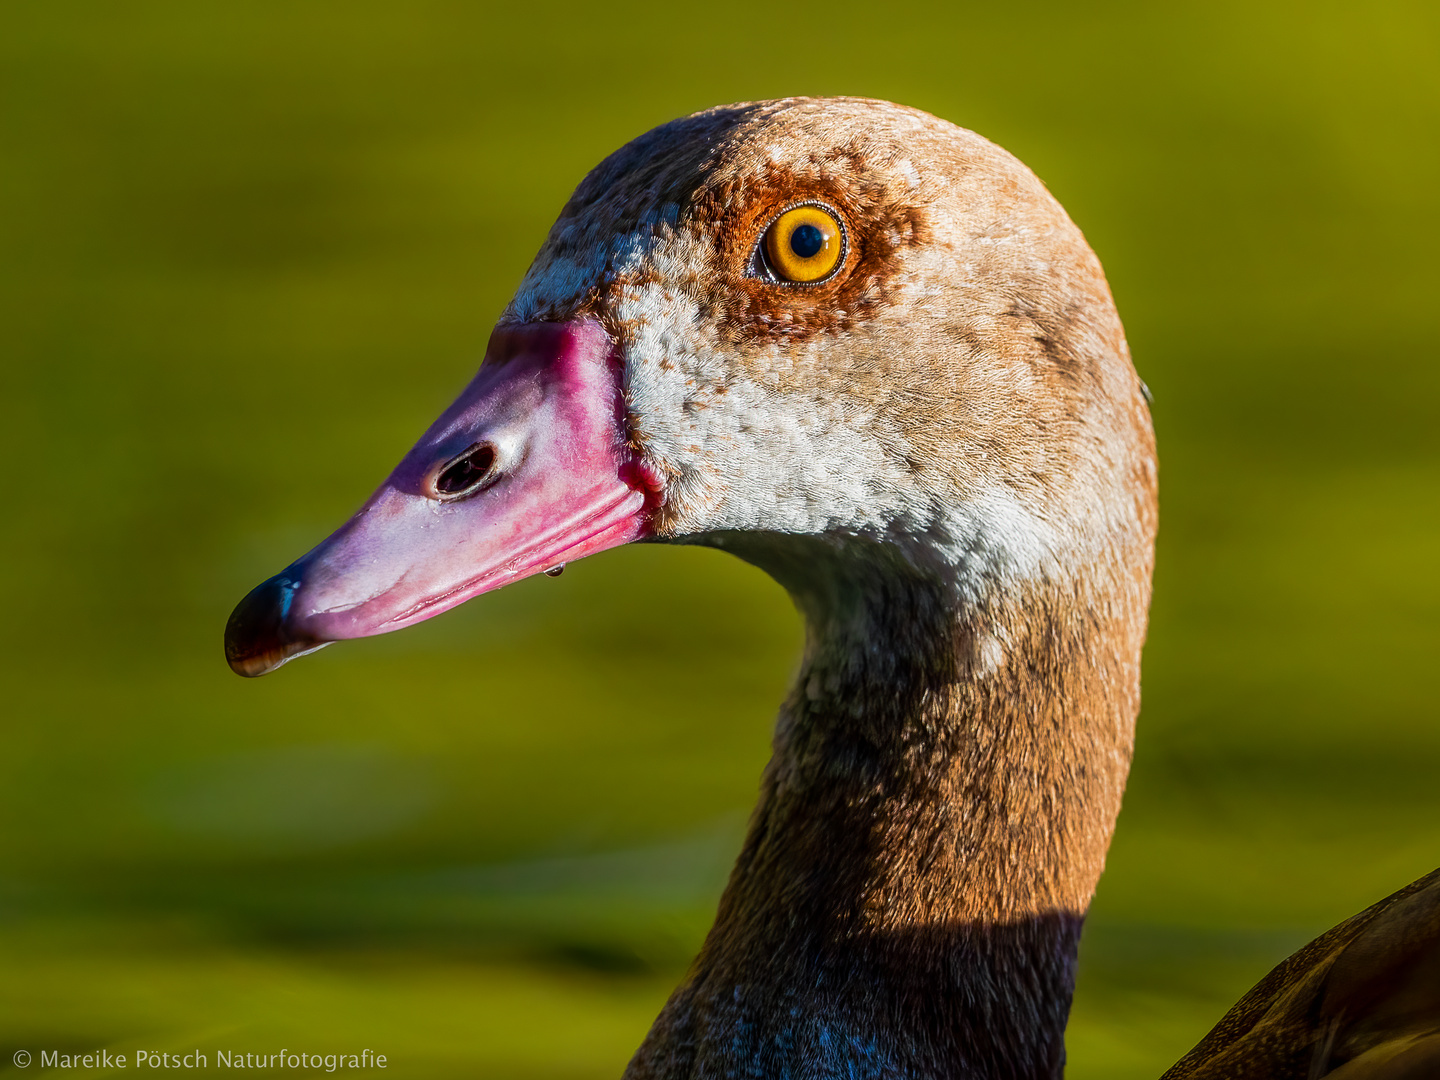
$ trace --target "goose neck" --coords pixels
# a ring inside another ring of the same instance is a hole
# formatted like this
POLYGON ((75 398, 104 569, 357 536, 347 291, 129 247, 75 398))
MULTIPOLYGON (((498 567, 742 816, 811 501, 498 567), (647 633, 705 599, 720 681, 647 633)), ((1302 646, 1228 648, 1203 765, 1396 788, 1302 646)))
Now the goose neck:
POLYGON ((815 1076, 1059 1076, 1081 923, 1101 870, 1128 768, 1138 681, 1125 657, 1139 654, 1125 606, 1093 593, 1104 582, 1046 584, 975 598, 959 596, 942 575, 872 553, 848 573, 825 567, 821 553, 736 552, 761 564, 789 588, 807 619, 807 654, 777 723, 774 745, 749 833, 701 955, 632 1064, 630 1077, 702 1075, 701 1061, 827 1063, 815 1076))

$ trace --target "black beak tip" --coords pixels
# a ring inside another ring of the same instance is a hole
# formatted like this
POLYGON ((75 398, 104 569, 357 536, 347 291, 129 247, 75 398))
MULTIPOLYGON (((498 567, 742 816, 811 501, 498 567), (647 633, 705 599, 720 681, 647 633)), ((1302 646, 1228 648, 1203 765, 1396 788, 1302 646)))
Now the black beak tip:
POLYGON ((294 657, 321 647, 324 643, 294 633, 287 620, 294 595, 300 584, 299 577, 286 573, 272 578, 253 589, 235 608, 228 621, 225 634, 225 655, 230 667, 237 675, 255 677, 269 673, 294 657))

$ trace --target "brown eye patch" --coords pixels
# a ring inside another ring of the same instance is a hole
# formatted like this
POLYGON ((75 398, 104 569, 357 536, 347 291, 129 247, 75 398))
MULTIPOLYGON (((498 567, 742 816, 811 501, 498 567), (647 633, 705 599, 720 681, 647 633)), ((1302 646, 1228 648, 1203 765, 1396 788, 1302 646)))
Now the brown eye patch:
POLYGON ((718 319, 723 335, 737 344, 749 341, 800 341, 822 332, 842 332, 894 302, 895 278, 905 249, 928 240, 924 209, 909 199, 900 180, 882 168, 872 168, 858 151, 844 150, 814 157, 788 170, 772 164, 698 192, 683 215, 691 227, 708 232, 715 239, 716 261, 703 301, 718 319), (756 271, 756 256, 761 250, 766 230, 792 206, 822 205, 836 214, 846 239, 841 260, 823 279, 799 289, 756 271))

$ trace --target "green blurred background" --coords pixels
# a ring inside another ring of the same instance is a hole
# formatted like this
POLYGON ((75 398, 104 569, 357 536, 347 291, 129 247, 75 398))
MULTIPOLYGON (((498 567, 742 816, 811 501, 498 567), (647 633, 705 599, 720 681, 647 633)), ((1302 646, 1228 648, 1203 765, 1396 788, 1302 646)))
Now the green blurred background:
POLYGON ((6 455, 0 584, 0 1074, 16 1048, 384 1052, 397 1075, 577 1080, 617 1076, 704 934, 767 754, 770 722, 797 655, 801 627, 784 594, 756 571, 715 552, 648 547, 617 551, 504 591, 404 634, 336 647, 255 683, 229 674, 219 640, 232 604, 347 517, 475 369, 491 326, 570 190, 602 155, 658 122, 716 103, 797 93, 874 95, 915 105, 982 132, 1027 160, 1081 224, 1107 267, 1141 372, 1155 392, 1162 465, 1162 534, 1136 769, 1086 938, 1070 1043, 1072 1077, 1156 1077, 1258 977, 1302 941, 1440 863, 1437 705, 1440 211, 1440 16, 1434 3, 904 5, 311 3, 82 3, 6 4, 0 21, 0 435, 6 455))

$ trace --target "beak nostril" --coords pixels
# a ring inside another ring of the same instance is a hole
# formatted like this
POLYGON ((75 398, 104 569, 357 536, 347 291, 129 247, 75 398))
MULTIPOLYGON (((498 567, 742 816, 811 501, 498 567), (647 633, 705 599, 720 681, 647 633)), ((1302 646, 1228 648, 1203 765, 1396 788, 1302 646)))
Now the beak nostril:
POLYGON ((488 443, 480 443, 471 447, 441 469, 431 484, 436 496, 442 499, 455 499, 473 493, 495 478, 497 454, 495 447, 488 443))

